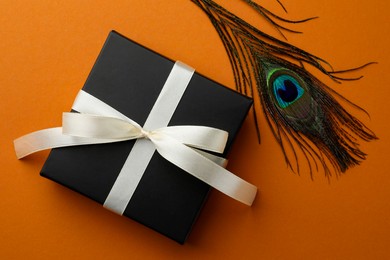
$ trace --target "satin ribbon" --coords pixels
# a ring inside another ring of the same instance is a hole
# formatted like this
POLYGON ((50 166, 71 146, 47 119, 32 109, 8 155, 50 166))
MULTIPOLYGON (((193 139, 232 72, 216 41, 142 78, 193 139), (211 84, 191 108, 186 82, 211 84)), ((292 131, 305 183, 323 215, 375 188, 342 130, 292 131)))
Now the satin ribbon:
POLYGON ((109 143, 137 139, 104 204, 105 207, 119 214, 123 213, 133 194, 155 150, 164 158, 183 170, 201 180, 225 194, 247 205, 251 205, 257 193, 257 188, 253 185, 236 176, 222 167, 227 163, 224 159, 197 149, 220 153, 224 150, 227 139, 227 132, 213 128, 201 126, 167 126, 170 119, 193 73, 187 66, 181 63, 176 63, 171 72, 158 98, 143 127, 113 108, 89 94, 81 90, 78 95, 72 108, 80 113, 63 113, 63 127, 46 129, 28 134, 19 138, 14 141, 15 151, 19 159, 38 151, 51 148, 81 145, 109 143), (169 101, 168 108, 166 107, 167 97, 169 101), (183 89, 177 91, 178 86, 183 89))

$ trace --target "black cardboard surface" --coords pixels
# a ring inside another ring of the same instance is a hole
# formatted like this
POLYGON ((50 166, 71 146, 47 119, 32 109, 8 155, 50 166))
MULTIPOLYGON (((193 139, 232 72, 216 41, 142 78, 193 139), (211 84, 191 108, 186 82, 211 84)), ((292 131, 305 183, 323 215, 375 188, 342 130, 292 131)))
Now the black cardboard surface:
MULTIPOLYGON (((143 125, 169 73, 173 66, 174 62, 150 50, 145 48, 113 31, 109 35, 105 44, 84 86, 83 90, 103 101, 135 121, 143 125)), ((207 197, 209 186, 181 170, 165 160, 156 152, 149 164, 130 202, 123 214, 181 243, 185 241, 207 197)), ((98 202, 103 204, 135 141, 128 141, 119 143, 62 148, 52 150, 42 170, 41 175, 68 187, 98 202)), ((229 137, 225 157, 252 103, 250 99, 220 85, 213 81, 195 73, 180 102, 171 120, 169 125, 199 125, 215 127, 229 132, 229 137)))

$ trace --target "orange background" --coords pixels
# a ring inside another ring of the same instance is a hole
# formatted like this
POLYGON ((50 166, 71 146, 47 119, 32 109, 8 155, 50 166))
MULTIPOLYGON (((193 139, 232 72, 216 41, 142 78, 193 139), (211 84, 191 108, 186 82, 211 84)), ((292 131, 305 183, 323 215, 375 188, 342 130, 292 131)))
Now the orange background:
MULTIPOLYGON (((14 156, 12 141, 17 137, 36 130, 60 125, 61 113, 69 110, 76 93, 82 86, 110 30, 113 29, 170 58, 186 62, 203 74, 233 89, 234 81, 226 54, 216 33, 205 15, 191 1, 175 0, 163 1, 135 0, 88 1, 84 0, 53 1, 1 0, 0 5, 0 168, 0 258, 59 259, 236 259, 243 257, 265 259, 390 259, 390 177, 387 166, 390 145, 388 101, 390 76, 388 72, 390 55, 389 24, 389 2, 381 0, 362 1, 332 0, 323 1, 283 0, 289 13, 285 15, 275 0, 257 1, 277 13, 291 19, 319 16, 318 20, 291 27, 304 31, 303 35, 287 34, 289 42, 328 60, 337 69, 351 68, 373 60, 380 63, 360 71, 365 77, 360 81, 331 86, 351 100, 364 107, 370 114, 370 118, 357 111, 353 112, 379 136, 381 140, 361 145, 370 156, 363 164, 348 171, 346 175, 328 182, 320 171, 312 182, 307 171, 295 176, 285 165, 282 154, 264 120, 260 117, 262 143, 258 145, 252 116, 248 117, 230 155, 229 169, 259 187, 260 192, 253 207, 246 207, 217 192, 213 191, 187 243, 182 246, 135 222, 106 211, 98 204, 38 175, 48 153, 42 152, 19 162, 14 156)), ((278 37, 277 33, 240 0, 217 1, 246 18, 255 25, 278 37)))

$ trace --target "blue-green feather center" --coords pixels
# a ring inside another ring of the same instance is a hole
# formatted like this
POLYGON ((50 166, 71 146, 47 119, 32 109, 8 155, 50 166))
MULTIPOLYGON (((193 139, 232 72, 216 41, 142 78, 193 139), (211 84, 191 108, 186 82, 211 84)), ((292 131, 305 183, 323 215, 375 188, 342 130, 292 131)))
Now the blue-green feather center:
POLYGON ((293 77, 289 75, 279 75, 274 79, 273 84, 273 88, 274 94, 279 106, 282 108, 285 108, 289 106, 302 97, 305 91, 300 85, 298 81, 293 77))

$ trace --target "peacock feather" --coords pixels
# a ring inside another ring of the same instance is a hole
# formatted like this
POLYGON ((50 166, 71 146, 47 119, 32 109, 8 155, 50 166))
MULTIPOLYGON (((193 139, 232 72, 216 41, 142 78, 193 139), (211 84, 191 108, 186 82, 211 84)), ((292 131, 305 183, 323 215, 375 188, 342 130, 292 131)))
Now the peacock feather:
MULTIPOLYGON (((311 175, 314 167, 318 171, 318 164, 322 166, 327 177, 331 176, 333 171, 338 175, 366 159, 366 155, 359 147, 359 140, 370 141, 378 137, 359 120, 348 112, 340 103, 346 103, 357 109, 364 110, 346 99, 310 73, 304 66, 309 65, 337 83, 347 80, 356 80, 360 78, 344 78, 342 74, 360 69, 372 63, 350 70, 336 71, 324 60, 286 42, 266 34, 211 0, 191 0, 207 15, 220 37, 228 55, 234 75, 236 88, 240 92, 249 96, 259 98, 262 110, 275 138, 282 149, 286 163, 292 169, 299 173, 299 157, 302 156, 307 160, 311 175), (334 171, 330 169, 329 164, 333 167, 334 171)), ((253 8, 278 30, 284 38, 283 31, 298 33, 281 25, 281 23, 301 23, 315 18, 293 21, 278 16, 251 0, 243 0, 253 8)), ((260 109, 255 107, 255 113, 260 109)), ((255 116, 257 126, 257 116, 255 116)))

